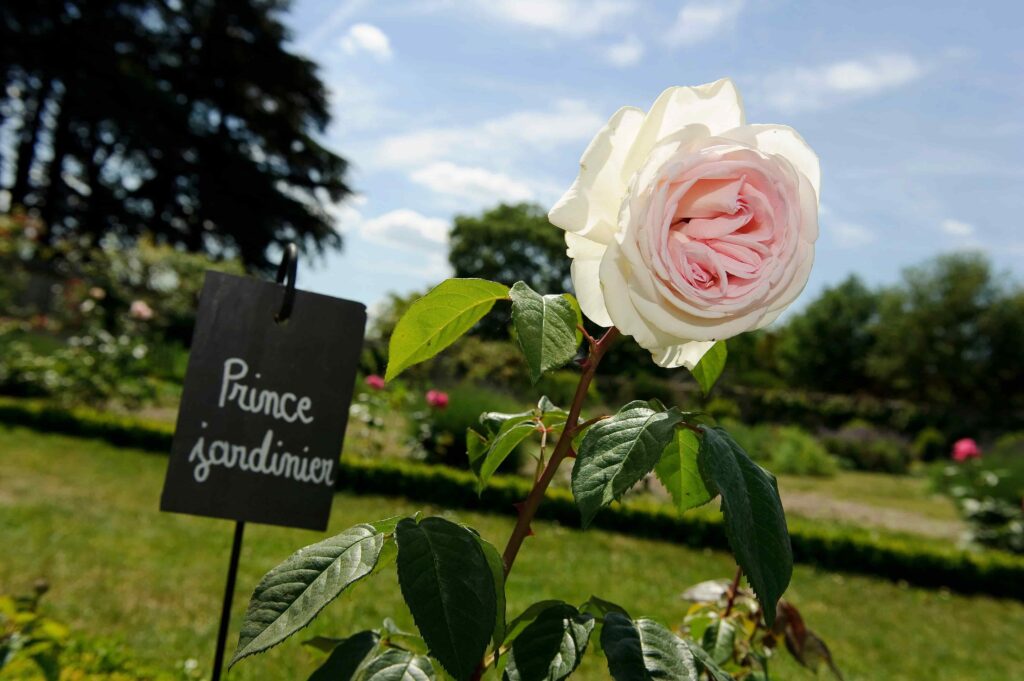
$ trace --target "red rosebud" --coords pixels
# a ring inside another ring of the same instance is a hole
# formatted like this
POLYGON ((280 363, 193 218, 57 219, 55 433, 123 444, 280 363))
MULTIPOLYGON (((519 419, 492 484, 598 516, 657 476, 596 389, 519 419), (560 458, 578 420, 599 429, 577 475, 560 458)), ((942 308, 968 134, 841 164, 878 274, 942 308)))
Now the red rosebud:
POLYGON ((980 458, 982 453, 980 448, 974 439, 970 438, 962 438, 954 443, 952 453, 952 458, 954 461, 961 462, 974 458, 980 458))
POLYGON ((386 384, 384 378, 375 374, 367 376, 364 381, 367 386, 375 390, 383 390, 386 384))
POLYGON ((426 400, 429 406, 436 409, 443 409, 447 407, 449 403, 449 397, 447 393, 437 390, 429 390, 426 394, 426 400))

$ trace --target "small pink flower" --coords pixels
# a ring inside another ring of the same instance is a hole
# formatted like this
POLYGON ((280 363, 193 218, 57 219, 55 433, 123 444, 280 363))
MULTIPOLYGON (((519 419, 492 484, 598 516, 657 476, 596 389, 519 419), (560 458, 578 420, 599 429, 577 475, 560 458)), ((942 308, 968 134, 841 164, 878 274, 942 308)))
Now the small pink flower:
POLYGON ((974 458, 980 458, 982 453, 981 450, 975 440, 971 438, 962 438, 953 444, 952 458, 954 461, 961 462, 974 458))
POLYGON ((134 300, 130 306, 130 315, 134 318, 143 321, 149 320, 154 316, 154 312, 150 306, 143 300, 134 300))
POLYGON ((384 378, 375 374, 367 376, 364 381, 367 386, 375 390, 383 390, 385 387, 385 382, 384 378))
POLYGON ((426 400, 428 405, 436 409, 443 409, 447 407, 449 403, 449 398, 448 394, 442 391, 434 390, 429 390, 426 394, 426 400))

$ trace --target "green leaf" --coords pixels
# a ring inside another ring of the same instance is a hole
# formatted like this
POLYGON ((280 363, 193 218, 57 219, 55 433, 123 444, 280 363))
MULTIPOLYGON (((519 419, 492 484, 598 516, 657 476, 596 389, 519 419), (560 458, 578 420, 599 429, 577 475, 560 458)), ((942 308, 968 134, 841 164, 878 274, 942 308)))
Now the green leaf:
POLYGON ((629 618, 630 616, 627 610, 621 606, 617 604, 598 597, 592 594, 580 607, 581 612, 588 613, 602 620, 608 613, 618 613, 629 618))
POLYGON ((491 441, 490 445, 482 457, 476 460, 479 464, 478 469, 474 467, 477 473, 478 481, 478 492, 482 492, 490 478, 507 457, 526 439, 536 432, 536 423, 532 420, 525 420, 511 419, 505 422, 491 441))
POLYGON ((496 614, 492 637, 494 650, 498 649, 504 640, 506 624, 506 608, 504 562, 502 557, 494 546, 477 535, 477 541, 485 557, 493 579, 496 598, 495 602, 496 608, 496 614))
POLYGON ((665 448, 673 438, 675 426, 683 417, 677 409, 661 412, 653 410, 646 402, 635 401, 626 405, 615 415, 591 426, 582 440, 572 473, 572 490, 581 512, 584 527, 588 526, 599 509, 617 499, 653 469, 665 448))
POLYGON ((510 643, 531 623, 543 612, 551 607, 561 604, 564 602, 556 599, 547 599, 531 604, 529 607, 507 624, 505 637, 502 643, 510 643))
POLYGON ((698 468, 698 454, 700 442, 696 434, 687 429, 676 429, 675 437, 664 450, 658 463, 655 468, 656 475, 669 492, 678 510, 682 512, 704 504, 711 500, 712 496, 705 485, 698 468))
POLYGON ((725 341, 718 341, 707 351, 691 372, 701 388, 704 395, 708 394, 720 376, 725 367, 727 356, 727 347, 725 341))
POLYGON ((567 295, 540 295, 523 282, 517 282, 509 292, 512 302, 512 318, 518 342, 527 361, 532 382, 536 383, 544 372, 563 366, 575 357, 581 337, 577 326, 582 324, 582 315, 574 299, 567 295))
POLYGON ((716 663, 725 664, 732 659, 734 653, 736 634, 736 626, 730 620, 719 620, 710 625, 704 632, 702 639, 702 646, 716 663))
POLYGON ((768 626, 774 622, 777 602, 788 586, 792 574, 793 558, 789 535, 775 477, 750 459, 741 448, 724 429, 704 427, 698 459, 702 476, 717 488, 721 496, 721 505, 730 546, 760 602, 768 626))
POLYGON ((396 532, 398 547, 397 569, 402 594, 433 657, 457 679, 466 679, 475 671, 493 634, 497 617, 495 581, 487 559, 474 533, 459 525, 438 517, 430 517, 418 522, 408 518, 400 522, 396 532))
MULTIPOLYGON (((380 655, 365 662, 362 668, 358 670, 357 677, 358 681, 432 681, 435 677, 435 671, 432 662, 428 657, 400 649, 392 648, 386 650, 380 655)), ((342 677, 336 681, 347 681, 342 677)))
POLYGON ((710 676, 715 681, 734 681, 733 677, 728 673, 719 667, 707 652, 699 645, 696 642, 685 639, 683 641, 687 646, 699 666, 706 670, 710 676))
POLYGON ((328 654, 336 647, 348 639, 345 639, 322 636, 316 636, 312 638, 304 641, 303 640, 302 644, 328 654))
POLYGON ((601 642, 607 661, 610 674, 615 681, 649 681, 654 680, 697 681, 697 673, 692 654, 684 641, 663 626, 649 619, 631 620, 622 614, 613 612, 606 615, 601 635, 601 642))
POLYGON ((475 325, 493 306, 495 301, 509 297, 509 290, 505 285, 481 279, 448 279, 412 304, 397 324, 389 342, 389 356, 385 379, 390 381, 407 368, 430 358, 451 344, 475 325))
POLYGON ((308 681, 347 681, 353 677, 361 664, 377 646, 380 639, 376 632, 370 631, 363 631, 339 642, 331 651, 329 656, 323 664, 310 676, 308 681))
POLYGON ((513 643, 503 677, 507 681, 559 681, 570 675, 581 662, 595 624, 594 618, 589 615, 580 613, 575 607, 564 603, 559 603, 542 611, 522 632, 513 643))
POLYGON ((230 664, 234 664, 245 657, 262 652, 279 643, 307 625, 328 604, 352 584, 370 574, 376 565, 385 542, 385 534, 370 524, 362 524, 351 528, 333 537, 301 549, 265 575, 253 593, 243 623, 237 648, 230 664))

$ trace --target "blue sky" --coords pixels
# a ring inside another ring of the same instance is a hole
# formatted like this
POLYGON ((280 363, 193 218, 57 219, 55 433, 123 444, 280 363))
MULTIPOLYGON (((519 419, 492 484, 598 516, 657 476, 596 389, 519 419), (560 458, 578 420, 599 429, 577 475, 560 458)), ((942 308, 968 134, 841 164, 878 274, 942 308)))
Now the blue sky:
POLYGON ((1024 6, 1020 1, 910 2, 887 1, 707 0, 647 3, 639 0, 297 0, 287 19, 294 32, 294 48, 318 62, 332 94, 335 119, 326 141, 353 163, 352 182, 359 195, 335 210, 346 248, 300 270, 300 287, 374 304, 388 291, 421 290, 448 275, 445 238, 453 214, 478 212, 500 201, 533 200, 548 208, 575 177, 580 154, 604 121, 623 104, 647 108, 664 88, 733 77, 745 98, 748 122, 792 124, 818 152, 823 168, 821 226, 816 265, 803 301, 854 271, 872 283, 894 282, 902 268, 941 252, 982 248, 1000 268, 1022 278, 1024 254, 1024 6))

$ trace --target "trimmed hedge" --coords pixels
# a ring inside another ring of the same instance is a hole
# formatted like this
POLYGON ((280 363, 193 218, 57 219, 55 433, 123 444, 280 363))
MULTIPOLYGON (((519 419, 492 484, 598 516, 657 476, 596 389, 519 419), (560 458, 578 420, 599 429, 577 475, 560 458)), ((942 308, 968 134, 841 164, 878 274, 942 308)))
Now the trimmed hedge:
MULTIPOLYGON (((1024 558, 1000 552, 973 552, 942 546, 933 541, 880 533, 860 528, 828 526, 798 518, 788 518, 795 559, 827 569, 868 574, 930 587, 945 587, 966 593, 981 593, 1024 600, 1024 558)), ((530 485, 526 480, 510 476, 493 478, 482 496, 477 496, 475 479, 469 472, 411 462, 379 461, 343 457, 339 471, 339 488, 362 494, 394 495, 447 507, 515 514, 514 505, 527 495, 530 485)), ((27 400, 0 398, 0 422, 77 436, 101 438, 114 444, 162 452, 168 452, 174 430, 171 425, 82 409, 66 410, 27 400)), ((641 501, 618 504, 599 513, 592 525, 608 530, 669 541, 694 547, 728 548, 728 543, 721 516, 694 512, 681 516, 667 505, 641 501)), ((579 513, 569 491, 562 489, 551 489, 537 517, 579 528, 579 513)))

